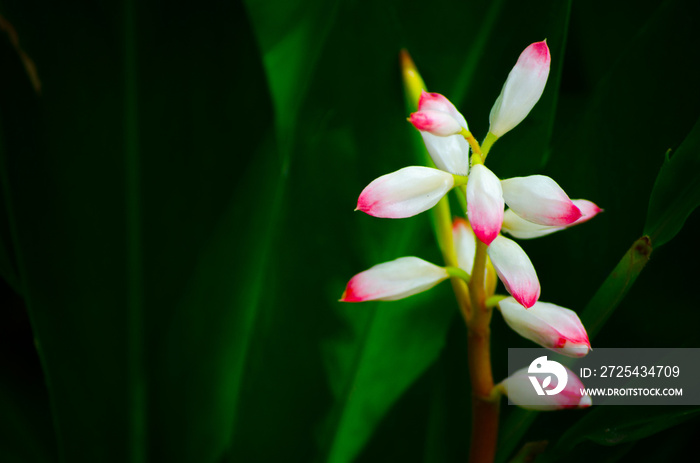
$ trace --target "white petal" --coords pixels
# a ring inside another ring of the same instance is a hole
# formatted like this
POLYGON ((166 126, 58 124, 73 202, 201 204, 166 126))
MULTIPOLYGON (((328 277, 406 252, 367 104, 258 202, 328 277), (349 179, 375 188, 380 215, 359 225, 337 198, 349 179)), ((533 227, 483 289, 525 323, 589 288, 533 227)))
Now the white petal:
POLYGON ((541 175, 533 175, 525 177, 515 177, 501 181, 505 202, 520 217, 534 223, 551 226, 563 226, 573 223, 581 217, 581 212, 552 178, 541 175))
POLYGON ((527 221, 516 214, 510 209, 506 209, 504 215, 504 219, 502 227, 502 231, 507 233, 516 238, 521 239, 530 239, 548 235, 557 231, 564 229, 564 227, 556 227, 537 224, 527 221))
POLYGON ((383 176, 376 179, 363 190, 358 200, 357 209, 375 217, 390 218, 401 218, 410 217, 432 208, 454 185, 454 177, 449 173, 436 169, 419 166, 411 166, 383 176))
POLYGON ((505 210, 502 231, 518 239, 529 239, 541 237, 585 222, 591 219, 603 210, 590 201, 580 199, 571 201, 582 213, 581 217, 571 224, 564 226, 551 226, 536 224, 520 217, 510 209, 505 210))
POLYGON ((498 302, 504 319, 509 326, 520 335, 544 347, 553 349, 560 353, 573 357, 583 357, 590 351, 590 343, 585 329, 576 313, 569 309, 551 303, 537 302, 527 310, 513 298, 508 298, 498 302))
POLYGON ((453 233, 453 238, 457 255, 459 267, 468 273, 471 274, 473 267, 476 249, 476 237, 468 222, 462 218, 458 218, 454 220, 452 229, 453 233))
POLYGON ((482 164, 477 164, 471 168, 466 190, 469 221, 478 239, 488 245, 498 236, 503 220, 504 199, 501 184, 497 176, 482 164))
POLYGON ((525 307, 532 307, 540 296, 540 285, 534 268, 527 255, 518 244, 500 234, 490 245, 487 252, 491 261, 506 289, 517 301, 525 307))
POLYGON ((431 288, 448 277, 447 271, 443 268, 416 257, 403 257, 398 259, 376 265, 354 276, 348 283, 341 299, 344 302, 360 302, 374 300, 381 300, 388 301, 401 299, 421 292, 431 288))
POLYGON ((500 94, 491 110, 489 119, 490 123, 489 131, 499 137, 511 130, 526 117, 542 95, 549 73, 551 57, 545 41, 531 44, 521 54, 516 64, 509 74, 500 94))
POLYGON ((468 175, 469 163, 469 145, 462 135, 453 135, 445 137, 437 136, 425 131, 420 131, 427 149, 435 165, 440 169, 450 173, 464 176, 468 175))

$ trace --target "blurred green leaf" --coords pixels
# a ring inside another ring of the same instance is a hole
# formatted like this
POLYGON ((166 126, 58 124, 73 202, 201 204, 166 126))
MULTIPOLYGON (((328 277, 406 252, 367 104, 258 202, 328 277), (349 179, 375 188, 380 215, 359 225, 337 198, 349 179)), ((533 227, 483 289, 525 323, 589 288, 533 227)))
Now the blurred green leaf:
POLYGON ((48 381, 61 456, 65 461, 220 461, 230 445, 253 326, 258 318, 272 234, 280 169, 274 143, 272 109, 256 44, 241 3, 204 2, 188 6, 186 14, 161 2, 56 5, 3 1, 3 15, 12 19, 26 49, 37 64, 44 88, 39 102, 22 99, 19 85, 3 85, 3 172, 17 238, 14 242, 26 301, 48 381))
POLYGON ((4 462, 27 462, 44 463, 58 460, 55 435, 52 427, 49 404, 45 386, 40 375, 30 366, 25 365, 27 346, 32 354, 34 345, 24 337, 24 309, 17 294, 22 294, 23 288, 20 279, 14 246, 17 236, 16 224, 11 220, 12 194, 8 189, 7 156, 9 151, 19 150, 23 155, 21 145, 32 143, 28 139, 34 135, 35 124, 27 117, 37 111, 36 95, 16 47, 16 36, 10 33, 11 25, 0 17, 0 61, 3 71, 0 75, 0 181, 1 185, 0 224, 0 274, 5 282, 0 282, 0 298, 3 321, 0 331, 0 394, 0 459, 4 462))
MULTIPOLYGON (((59 461, 48 395, 36 353, 25 308, 20 297, 9 288, 4 282, 0 280, 0 309, 3 319, 0 329, 0 405, 2 412, 0 423, 0 460, 9 463, 46 463, 59 461)), ((5 77, 13 72, 0 51, 0 62, 4 63, 6 72, 5 77)))
MULTIPOLYGON (((30 111, 35 108, 36 95, 40 93, 41 85, 36 75, 35 65, 22 48, 15 29, 9 21, 0 15, 0 31, 2 43, 2 63, 6 74, 4 83, 7 88, 22 88, 21 92, 16 95, 5 97, 5 107, 15 106, 15 111, 25 105, 30 111)), ((10 199, 12 194, 7 188, 8 179, 6 170, 2 169, 0 175, 2 182, 2 188, 0 192, 0 275, 10 286, 18 294, 22 292, 22 286, 19 277, 18 263, 14 247, 15 236, 17 231, 11 220, 11 213, 12 205, 10 199)), ((5 120, 8 126, 5 130, 13 130, 13 114, 9 111, 5 111, 5 120)), ((4 138, 12 137, 13 133, 6 133, 4 138)))
POLYGON ((589 335, 589 339, 593 339, 626 295, 649 260, 652 250, 648 237, 643 237, 633 243, 633 244, 623 257, 580 314, 581 319, 589 335))
POLYGON ((335 409, 337 415, 331 417, 335 424, 334 434, 329 440, 332 444, 324 461, 335 462, 352 461, 372 435, 376 427, 388 409, 435 359, 443 345, 448 324, 454 317, 454 308, 447 304, 435 307, 425 296, 398 303, 380 303, 373 310, 369 307, 352 307, 347 310, 370 310, 371 315, 364 328, 363 347, 359 354, 349 351, 350 357, 342 358, 337 350, 333 358, 336 362, 351 363, 348 370, 353 376, 352 380, 339 395, 341 402, 335 409))
POLYGON ((448 393, 446 382, 447 378, 445 362, 440 358, 437 363, 438 380, 433 382, 433 389, 430 396, 429 411, 426 426, 427 427, 425 448, 422 462, 428 463, 438 461, 447 461, 449 455, 447 442, 449 433, 449 429, 447 424, 450 405, 447 401, 448 393))
MULTIPOLYGON (((247 0, 246 4, 262 54, 275 112, 277 134, 281 142, 282 157, 289 157, 293 148, 295 129, 300 121, 299 114, 302 105, 307 95, 316 64, 325 44, 325 38, 335 22, 338 9, 342 2, 328 2, 316 1, 300 2, 277 0, 268 0, 264 2, 247 0)), ((283 165, 287 165, 289 160, 285 158, 283 165)))
POLYGON ((509 462, 510 463, 528 463, 534 461, 535 458, 544 451, 548 444, 548 441, 540 441, 538 442, 529 442, 525 444, 509 462))
POLYGON ((520 447, 522 438, 534 422, 538 415, 538 412, 513 407, 509 407, 508 414, 506 418, 502 422, 499 432, 499 445, 497 455, 495 461, 498 463, 509 461, 514 451, 520 447))
MULTIPOLYGON (((10 367, 5 360, 0 376, 0 408, 3 414, 0 424, 0 456, 5 463, 49 463, 58 461, 54 430, 48 412, 48 398, 43 383, 32 375, 27 375, 21 367, 10 367)), ((16 346, 12 346, 12 351, 17 351, 16 346)))
POLYGON ((42 408, 43 403, 37 403, 34 388, 27 390, 16 389, 11 391, 10 386, 12 382, 18 383, 16 378, 8 378, 3 375, 0 379, 0 407, 3 411, 3 419, 0 423, 0 454, 4 463, 45 463, 57 461, 56 454, 56 449, 52 446, 53 432, 50 421, 46 418, 45 412, 42 408))
POLYGON ((654 247, 658 247, 666 243, 676 235, 694 209, 700 205, 700 121, 699 119, 688 136, 675 152, 667 153, 664 163, 656 179, 651 195, 644 233, 650 237, 654 247))
POLYGON ((566 460, 569 454, 576 451, 576 445, 588 440, 604 446, 615 446, 636 441, 700 416, 700 408, 694 407, 661 406, 647 407, 620 407, 609 406, 594 408, 573 426, 567 430, 553 448, 536 461, 551 462, 566 460))
POLYGON ((9 216, 7 209, 8 206, 5 192, 0 192, 0 276, 5 281, 17 292, 21 292, 21 288, 18 276, 17 264, 12 245, 13 242, 11 228, 8 220, 9 216))

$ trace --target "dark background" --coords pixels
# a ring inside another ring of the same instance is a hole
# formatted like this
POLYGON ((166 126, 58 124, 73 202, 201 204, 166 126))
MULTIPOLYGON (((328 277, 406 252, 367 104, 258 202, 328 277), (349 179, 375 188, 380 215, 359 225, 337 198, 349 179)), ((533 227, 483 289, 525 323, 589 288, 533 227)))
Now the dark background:
MULTIPOLYGON (((359 191, 377 176, 420 162, 416 133, 407 122, 398 58, 400 48, 409 50, 430 90, 443 93, 458 106, 479 138, 488 129, 488 113, 520 51, 546 37, 552 53, 552 70, 544 95, 527 119, 494 146, 488 165, 501 178, 538 173, 552 176, 572 197, 591 199, 606 210, 591 222, 539 240, 520 242, 537 268, 544 300, 579 311, 599 347, 700 347, 697 278, 699 218, 692 214, 679 234, 655 233, 651 257, 611 276, 609 288, 590 300, 639 236, 657 231, 661 216, 679 225, 698 202, 698 135, 688 138, 681 166, 660 185, 647 220, 651 192, 668 149, 674 153, 694 128, 699 114, 700 9, 695 1, 375 1, 142 2, 0 0, 0 53, 0 389, 0 462, 465 461, 469 446, 470 410, 465 331, 448 284, 401 302, 346 305, 336 302, 350 276, 377 263, 409 254, 440 263, 427 214, 395 222, 352 213, 359 191)), ((698 407, 604 407, 535 415, 503 404, 498 461, 506 461, 528 441, 550 441, 541 461, 661 461, 695 451, 698 407)), ((532 347, 494 316, 492 357, 497 381, 505 376, 507 347, 532 347)))

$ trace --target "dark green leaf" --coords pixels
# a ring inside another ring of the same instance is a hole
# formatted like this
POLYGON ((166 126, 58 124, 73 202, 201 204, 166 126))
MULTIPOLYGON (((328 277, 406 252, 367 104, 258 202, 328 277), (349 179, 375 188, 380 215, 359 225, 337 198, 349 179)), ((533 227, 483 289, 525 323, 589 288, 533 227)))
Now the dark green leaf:
POLYGON ((663 245, 675 236, 683 225, 690 214, 700 203, 700 121, 699 119, 688 136, 675 152, 667 153, 664 163, 658 175, 651 194, 644 233, 649 236, 654 247, 663 245))
POLYGON ((0 16, 0 61, 3 71, 0 75, 0 98, 0 181, 2 185, 0 212, 0 274, 4 281, 0 281, 0 302, 2 307, 3 321, 0 331, 0 356, 2 367, 0 371, 0 408, 2 415, 0 422, 0 460, 19 463, 30 462, 42 463, 57 461, 56 437, 51 422, 50 406, 44 381, 40 371, 28 325, 26 310, 19 296, 23 291, 14 244, 17 239, 17 225, 11 212, 13 208, 13 193, 9 189, 10 180, 7 173, 7 152, 17 152, 30 155, 35 124, 30 115, 36 114, 37 106, 36 95, 21 59, 21 51, 17 46, 17 38, 10 24, 0 16), (30 150, 24 151, 25 144, 30 150))
POLYGON ((259 313, 276 213, 280 170, 272 136, 272 112, 257 47, 241 3, 201 2, 184 10, 159 2, 124 2, 119 9, 98 3, 51 6, 41 2, 4 2, 4 14, 13 20, 26 49, 35 61, 44 87, 40 101, 26 97, 28 85, 2 84, 3 173, 17 238, 14 242, 25 297, 47 377, 62 458, 70 462, 219 461, 230 446, 253 328, 259 313))
POLYGON ((435 306, 425 296, 394 304, 382 303, 375 308, 365 307, 350 307, 346 311, 367 310, 372 312, 363 329, 364 333, 363 349, 358 353, 345 347, 346 356, 342 356, 342 352, 337 344, 332 345, 331 358, 336 365, 336 370, 342 378, 349 373, 353 375, 352 381, 339 391, 339 405, 334 411, 339 415, 330 417, 335 424, 334 434, 329 440, 332 444, 325 461, 334 462, 352 461, 372 435, 375 428, 389 408, 435 359, 443 345, 445 333, 449 322, 453 320, 454 310, 449 305, 435 306), (344 366, 343 371, 337 369, 344 366))
POLYGON ((20 383, 16 377, 10 377, 9 373, 17 373, 17 371, 4 371, 0 379, 0 407, 3 411, 3 418, 0 422, 0 454, 3 462, 12 463, 48 463, 58 461, 57 456, 52 426, 44 407, 48 402, 44 391, 37 391, 38 384, 32 384, 28 387, 20 383), (44 400, 37 400, 39 397, 44 400))
POLYGON ((10 289, 4 282, 0 281, 0 307, 2 307, 3 321, 0 325, 0 361, 2 365, 0 372, 0 408, 2 415, 0 422, 0 461, 11 463, 46 463, 58 461, 58 452, 56 446, 56 437, 51 418, 49 399, 34 346, 26 310, 19 296, 10 289))
POLYGON ((642 237, 633 244, 623 257, 580 314, 581 319, 591 339, 595 336, 615 310, 632 286, 648 261, 652 250, 648 237, 642 237))
POLYGON ((595 408, 577 423, 566 431, 550 452, 537 461, 546 462, 563 461, 570 452, 575 452, 575 447, 583 441, 591 441, 603 446, 615 446, 636 441, 642 439, 689 420, 696 419, 700 416, 700 409, 696 407, 657 406, 653 407, 620 407, 609 406, 595 408))

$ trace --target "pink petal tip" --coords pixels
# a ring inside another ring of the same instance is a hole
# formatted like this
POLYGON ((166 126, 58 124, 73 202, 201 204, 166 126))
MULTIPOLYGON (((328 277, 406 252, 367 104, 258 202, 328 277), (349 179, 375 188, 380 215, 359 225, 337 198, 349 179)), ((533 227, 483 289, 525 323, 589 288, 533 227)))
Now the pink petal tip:
POLYGON ((500 229, 474 226, 473 227, 474 232, 477 238, 485 244, 490 245, 498 236, 500 232, 500 229))
POLYGON ((565 210, 564 210, 562 214, 557 217, 552 217, 552 222, 560 222, 553 225, 566 225, 571 224, 575 222, 580 219, 583 215, 580 209, 572 202, 571 202, 569 207, 565 210))
POLYGON ((339 301, 342 302, 362 302, 367 299, 363 299, 360 293, 359 295, 356 291, 354 283, 354 277, 348 283, 339 301))
POLYGON ((572 201, 579 209, 581 213, 581 217, 576 220, 576 224, 582 223, 587 221, 591 219, 601 212, 604 212, 604 210, 592 202, 587 200, 580 199, 578 200, 574 200, 572 201))
POLYGON ((419 111, 427 109, 441 110, 447 112, 453 107, 453 106, 446 97, 441 94, 437 93, 430 93, 423 90, 420 97, 418 104, 419 111))
POLYGON ((539 298, 540 294, 540 288, 539 286, 535 288, 531 288, 529 291, 525 291, 518 293, 513 294, 514 299, 516 299, 524 308, 529 308, 535 305, 539 298))
POLYGON ((551 61, 550 51, 547 44, 545 40, 531 44, 526 50, 531 54, 531 57, 537 60, 542 63, 547 64, 551 61))

